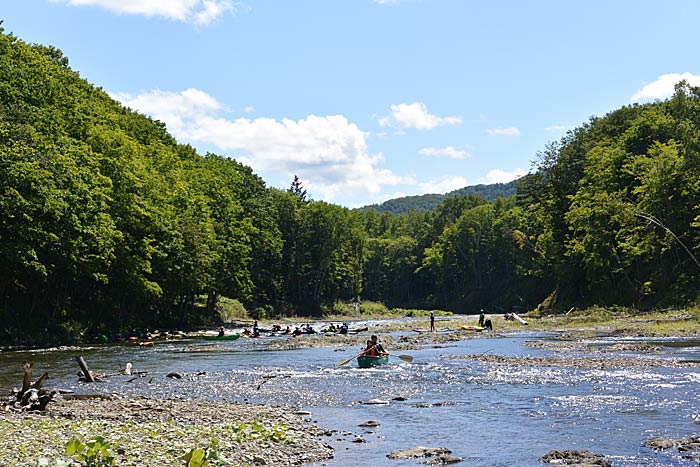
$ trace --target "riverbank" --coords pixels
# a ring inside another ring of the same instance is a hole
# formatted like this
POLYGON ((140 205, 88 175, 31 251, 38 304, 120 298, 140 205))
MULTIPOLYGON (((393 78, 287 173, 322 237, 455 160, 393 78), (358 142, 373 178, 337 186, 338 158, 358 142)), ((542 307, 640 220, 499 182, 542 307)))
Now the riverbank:
MULTIPOLYGON (((573 310, 569 313, 545 315, 531 313, 522 315, 528 324, 506 319, 506 314, 486 314, 484 318, 492 321, 493 331, 475 331, 462 328, 478 325, 478 315, 448 315, 438 317, 435 322, 436 332, 428 332, 429 322, 427 318, 400 319, 374 318, 355 322, 370 326, 368 331, 360 335, 345 335, 322 333, 292 339, 263 341, 263 345, 270 350, 290 350, 302 348, 344 346, 354 349, 364 347, 368 334, 378 334, 386 348, 397 351, 417 350, 426 346, 448 344, 467 339, 493 337, 513 332, 532 331, 542 331, 558 334, 550 344, 553 349, 559 347, 571 347, 575 340, 595 336, 634 337, 689 337, 700 336, 700 309, 679 309, 651 312, 642 312, 637 310, 592 308, 584 310, 573 310), (406 335, 397 337, 400 332, 406 335)), ((329 320, 311 322, 317 326, 327 324, 329 320)))
POLYGON ((657 337, 689 337, 700 335, 700 308, 683 308, 654 311, 644 311, 622 308, 590 308, 582 310, 573 310, 567 313, 555 314, 546 314, 530 313, 522 316, 529 322, 526 327, 515 321, 495 320, 494 325, 498 331, 507 331, 528 329, 550 331, 577 336, 605 335, 622 336, 657 337))
MULTIPOLYGON (((675 336, 679 337, 700 336, 700 308, 680 308, 650 312, 621 308, 593 308, 574 310, 567 313, 551 314, 531 312, 520 315, 529 323, 524 325, 516 321, 506 319, 504 314, 486 314, 484 319, 491 319, 496 333, 514 331, 533 330, 557 332, 570 337, 582 337, 596 335, 663 337, 675 336)), ((423 343, 442 343, 461 339, 453 336, 445 337, 441 333, 458 332, 460 326, 475 326, 478 321, 478 314, 467 315, 435 311, 435 326, 438 333, 428 333, 430 322, 427 310, 403 310, 403 315, 394 310, 385 314, 378 312, 370 314, 337 315, 320 318, 294 317, 259 320, 259 326, 263 329, 270 329, 274 325, 298 327, 308 323, 318 331, 333 323, 337 325, 347 321, 353 327, 364 327, 369 325, 369 333, 383 334, 399 332, 415 332, 423 343)), ((347 344, 355 346, 365 344, 361 335, 316 334, 314 339, 289 343, 278 343, 273 346, 278 350, 347 344), (315 340, 324 335, 323 341, 315 340), (338 339, 328 339, 337 335, 338 339)), ((48 342, 0 344, 0 351, 21 351, 41 349, 76 344, 52 340, 48 342)), ((242 321, 238 323, 230 323, 227 327, 229 333, 238 332, 245 328, 251 329, 253 321, 242 321)), ((191 331, 187 333, 194 337, 214 333, 216 326, 208 330, 191 331)), ((168 337, 182 337, 185 333, 179 331, 168 333, 168 337)), ((87 340, 81 344, 101 343, 105 340, 87 340)), ((474 332, 462 333, 462 338, 474 337, 474 332)), ((304 335, 307 339, 315 335, 304 335)))
POLYGON ((287 407, 184 400, 171 400, 136 398, 111 397, 81 399, 61 398, 50 403, 45 412, 0 412, 0 466, 36 466, 39 459, 47 459, 47 466, 54 466, 57 459, 67 459, 65 452, 66 443, 73 439, 81 439, 85 442, 97 436, 103 437, 108 443, 118 466, 181 466, 185 464, 182 455, 193 449, 205 449, 223 465, 260 465, 293 466, 322 461, 333 457, 333 449, 323 441, 334 433, 318 427, 305 417, 308 413, 295 411, 287 407))
MULTIPOLYGON (((458 330, 458 325, 475 325, 479 316, 438 317, 435 332, 427 332, 428 319, 367 319, 368 330, 358 335, 319 334, 296 337, 283 336, 212 343, 200 339, 164 340, 151 347, 112 345, 55 349, 26 355, 38 359, 37 368, 52 373, 48 385, 82 394, 92 390, 109 398, 65 399, 49 404, 48 415, 0 414, 0 466, 36 465, 38 457, 50 459, 49 467, 63 452, 65 443, 79 435, 83 440, 102 435, 110 443, 118 465, 183 466, 182 454, 192 448, 207 449, 228 460, 210 465, 296 465, 313 462, 341 467, 356 467, 358 456, 372 465, 391 467, 390 453, 419 446, 447 447, 473 465, 538 465, 538 459, 552 449, 587 448, 636 462, 620 463, 621 467, 639 467, 637 449, 650 435, 678 439, 695 434, 695 417, 700 411, 691 395, 697 393, 698 353, 663 344, 674 339, 618 339, 607 318, 591 324, 573 311, 566 320, 522 315, 530 324, 506 321, 502 315, 486 315, 494 324, 495 332, 458 330), (390 353, 414 356, 414 363, 398 362, 376 370, 357 370, 353 362, 337 369, 337 363, 358 353, 370 334, 377 334, 390 353), (149 373, 147 378, 114 376, 96 386, 77 383, 73 351, 82 351, 95 369, 118 369, 126 361, 149 373), (509 433, 515 419, 525 433, 512 450, 495 455, 463 446, 462 429, 465 425, 480 436, 472 446, 491 445, 509 433), (185 401, 181 398, 222 401, 217 403, 185 401), (166 376, 176 370, 183 378, 166 376), (441 426, 439 432, 425 427, 441 426), (377 426, 364 428, 369 421, 377 426)), ((671 454, 644 453, 661 465, 682 465, 666 461, 671 454)), ((5 368, 16 367, 25 355, 5 355, 5 368)), ((668 313, 679 323, 687 321, 679 314, 668 313)), ((656 320, 656 315, 644 314, 638 320, 656 320)))

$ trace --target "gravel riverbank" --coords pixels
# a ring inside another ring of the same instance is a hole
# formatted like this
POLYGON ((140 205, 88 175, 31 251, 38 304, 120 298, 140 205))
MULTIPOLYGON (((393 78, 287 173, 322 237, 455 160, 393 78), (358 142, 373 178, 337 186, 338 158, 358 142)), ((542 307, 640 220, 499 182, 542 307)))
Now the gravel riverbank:
POLYGON ((184 400, 168 400, 111 397, 82 399, 61 398, 49 404, 47 411, 40 413, 4 411, 0 414, 0 466, 35 466, 40 458, 48 459, 51 467, 57 459, 65 459, 65 444, 76 436, 86 441, 95 436, 101 436, 108 440, 118 466, 185 466, 182 456, 191 449, 208 448, 220 458, 215 465, 246 466, 266 465, 283 466, 295 466, 333 458, 333 449, 323 440, 333 433, 320 428, 304 417, 309 413, 295 413, 291 408, 184 400))

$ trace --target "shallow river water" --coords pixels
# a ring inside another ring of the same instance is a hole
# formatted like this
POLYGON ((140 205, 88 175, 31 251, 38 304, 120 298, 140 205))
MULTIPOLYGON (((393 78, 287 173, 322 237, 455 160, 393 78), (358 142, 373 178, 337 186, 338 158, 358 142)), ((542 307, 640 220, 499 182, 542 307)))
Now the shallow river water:
MULTIPOLYGON (((310 418, 325 428, 339 430, 326 440, 335 448, 335 458, 321 464, 331 467, 370 466, 416 466, 420 460, 395 461, 385 457, 392 451, 418 446, 447 447, 464 460, 463 466, 541 466, 537 459, 553 449, 585 449, 608 456, 616 467, 659 466, 692 466, 694 461, 683 458, 677 451, 657 452, 643 446, 644 441, 654 436, 687 437, 700 433, 700 368, 603 369, 592 367, 523 366, 458 358, 465 355, 552 356, 554 351, 523 346, 526 341, 552 339, 552 335, 525 332, 492 337, 481 337, 399 353, 414 356, 412 364, 394 358, 389 366, 366 370, 356 369, 354 361, 338 369, 335 364, 359 351, 358 347, 330 347, 268 352, 262 340, 244 339, 215 345, 201 340, 167 341, 150 348, 122 345, 105 345, 49 351, 0 353, 0 391, 21 385, 21 361, 34 361, 36 375, 47 370, 51 378, 46 386, 69 389, 79 394, 142 394, 157 397, 180 397, 277 404, 311 412, 310 418), (76 354, 82 354, 93 370, 106 373, 115 372, 128 361, 136 370, 148 372, 144 378, 114 376, 99 384, 78 384, 76 354), (364 429, 357 425, 372 419, 380 423, 378 428, 364 429), (374 406, 360 403, 376 398, 389 403, 374 406), (182 379, 165 378, 169 372, 180 372, 182 379), (359 435, 365 442, 353 442, 359 435)), ((664 347, 653 357, 700 360, 699 343, 677 339, 653 342, 664 347)), ((603 346, 627 341, 601 337, 592 343, 603 346)), ((614 355, 634 359, 644 355, 628 352, 614 355)))

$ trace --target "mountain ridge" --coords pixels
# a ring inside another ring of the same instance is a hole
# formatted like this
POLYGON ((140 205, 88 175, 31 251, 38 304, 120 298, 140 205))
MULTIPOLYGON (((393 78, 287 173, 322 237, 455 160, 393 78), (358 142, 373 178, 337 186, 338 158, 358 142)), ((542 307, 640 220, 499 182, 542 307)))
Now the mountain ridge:
POLYGON ((382 203, 367 205, 357 209, 361 211, 374 210, 380 213, 407 214, 412 210, 420 213, 432 211, 448 198, 465 196, 470 194, 480 196, 488 201, 494 201, 500 197, 508 197, 516 194, 517 179, 507 183, 481 184, 467 186, 444 194, 433 194, 415 195, 396 198, 388 200, 382 203))

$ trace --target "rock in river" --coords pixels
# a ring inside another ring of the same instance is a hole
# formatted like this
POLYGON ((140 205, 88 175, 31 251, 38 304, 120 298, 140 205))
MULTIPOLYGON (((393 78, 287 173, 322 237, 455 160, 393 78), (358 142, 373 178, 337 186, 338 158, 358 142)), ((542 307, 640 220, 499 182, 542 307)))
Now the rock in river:
POLYGON ((367 405, 386 405, 390 403, 389 401, 380 399, 371 399, 360 403, 367 405))
POLYGON ((378 422, 374 420, 369 420, 358 425, 361 427, 374 428, 380 426, 379 422, 378 422))
POLYGON ((402 451, 395 451, 387 455, 388 458, 396 460, 422 458, 430 458, 422 463, 432 465, 446 465, 460 462, 464 459, 451 456, 451 451, 446 448, 436 448, 419 446, 414 448, 402 451))
POLYGON ((596 454, 586 450, 554 450, 538 459, 542 462, 545 463, 575 467, 611 467, 612 463, 600 454, 596 454))
POLYGON ((700 437, 694 436, 693 437, 677 439, 673 438, 663 438, 661 437, 651 438, 645 442, 645 445, 650 448, 658 450, 663 450, 672 448, 676 448, 680 451, 700 451, 700 437))

